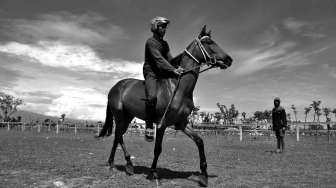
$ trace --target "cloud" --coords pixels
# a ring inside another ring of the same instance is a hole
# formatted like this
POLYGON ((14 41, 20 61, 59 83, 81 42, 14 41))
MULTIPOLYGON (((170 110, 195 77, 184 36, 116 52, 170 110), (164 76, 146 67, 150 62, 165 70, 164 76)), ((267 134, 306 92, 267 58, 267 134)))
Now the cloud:
POLYGON ((29 104, 30 103, 38 104, 42 105, 44 104, 48 105, 51 104, 54 99, 59 97, 62 95, 53 93, 46 91, 31 91, 29 92, 20 92, 16 93, 21 96, 20 97, 24 98, 24 102, 29 104))
POLYGON ((17 71, 12 70, 5 67, 0 66, 0 89, 3 90, 7 88, 12 87, 15 83, 20 75, 17 71))
POLYGON ((1 26, 0 26, 2 33, 12 38, 17 41, 34 43, 34 42, 42 40, 59 40, 65 42, 72 43, 93 45, 111 43, 116 40, 126 37, 125 33, 121 27, 107 22, 107 19, 95 13, 89 13, 78 15, 67 12, 54 12, 56 13, 43 14, 34 19, 14 19, 0 20, 1 26))
POLYGON ((0 89, 3 90, 7 90, 13 87, 19 79, 20 77, 28 79, 33 77, 27 75, 23 75, 23 72, 24 71, 13 68, 13 66, 17 63, 16 60, 12 59, 7 53, 1 53, 0 51, 0 89))
POLYGON ((103 108, 107 101, 107 97, 104 95, 91 88, 77 87, 65 87, 60 89, 60 97, 54 99, 49 107, 48 112, 45 113, 48 115, 54 116, 58 116, 64 112, 68 117, 75 117, 81 119, 103 120, 105 116, 105 108, 103 108))
POLYGON ((293 18, 287 18, 287 19, 283 21, 284 26, 289 30, 294 31, 292 32, 298 33, 302 32, 303 27, 307 26, 308 24, 305 22, 297 20, 293 18))
MULTIPOLYGON (((248 48, 240 48, 232 50, 237 58, 236 63, 237 61, 238 66, 233 68, 233 73, 237 75, 245 75, 268 69, 283 68, 291 68, 310 64, 314 63, 310 57, 316 55, 325 51, 333 46, 329 44, 328 46, 324 45, 322 46, 317 44, 313 46, 306 47, 307 40, 301 40, 296 37, 292 37, 278 25, 273 25, 267 29, 263 33, 256 37, 256 45, 248 48)), ((309 34, 309 32, 313 33, 313 28, 316 27, 311 24, 291 18, 284 21, 283 25, 285 25, 286 29, 292 32, 303 36, 309 34), (305 30, 310 27, 309 31, 305 30)))
POLYGON ((88 46, 84 45, 74 45, 66 44, 62 42, 58 41, 41 41, 36 44, 26 44, 15 42, 10 42, 6 44, 0 45, 0 52, 2 52, 17 56, 22 56, 22 57, 30 59, 32 63, 40 63, 40 64, 52 67, 61 67, 66 68, 70 70, 77 71, 89 71, 104 72, 122 74, 126 74, 127 76, 138 77, 142 77, 142 64, 140 63, 134 62, 118 59, 113 60, 103 59, 98 56, 95 51, 88 46))
POLYGON ((36 44, 29 44, 14 42, 10 42, 3 44, 0 43, 0 53, 1 57, 7 57, 0 59, 0 78, 5 78, 0 81, 0 89, 7 87, 6 91, 10 91, 14 95, 24 99, 25 103, 22 109, 54 116, 58 116, 63 113, 72 118, 99 120, 103 120, 105 114, 106 96, 109 88, 119 80, 127 77, 142 78, 142 63, 135 62, 118 59, 106 59, 99 57, 92 48, 86 45, 74 44, 70 45, 61 41, 41 41, 36 44), (10 83, 5 86, 2 81, 10 83))
POLYGON ((322 38, 326 35, 320 32, 319 31, 319 26, 313 23, 311 23, 292 18, 288 18, 283 21, 283 26, 288 30, 295 34, 297 34, 310 38, 322 38))
POLYGON ((323 70, 327 71, 327 74, 332 77, 336 79, 336 67, 331 66, 328 64, 323 64, 321 65, 323 70))
POLYGON ((251 50, 241 51, 240 54, 245 54, 245 60, 243 60, 238 68, 233 71, 237 74, 242 75, 249 74, 265 69, 270 68, 274 68, 284 66, 297 66, 308 63, 307 61, 300 57, 300 52, 293 51, 293 49, 296 45, 296 42, 285 42, 278 44, 274 45, 271 47, 268 46, 262 47, 256 50, 251 50))

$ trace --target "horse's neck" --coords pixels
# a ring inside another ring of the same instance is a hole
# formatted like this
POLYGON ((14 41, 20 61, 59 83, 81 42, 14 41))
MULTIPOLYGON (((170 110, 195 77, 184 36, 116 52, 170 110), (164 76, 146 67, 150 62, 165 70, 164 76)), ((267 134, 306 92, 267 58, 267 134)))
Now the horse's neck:
MULTIPOLYGON (((180 81, 179 88, 179 92, 183 93, 186 96, 191 96, 191 98, 197 81, 199 72, 199 68, 196 69, 191 71, 182 76, 180 81)), ((180 62, 181 67, 185 69, 185 70, 189 70, 197 66, 193 60, 186 56, 183 56, 181 59, 181 64, 180 62)))

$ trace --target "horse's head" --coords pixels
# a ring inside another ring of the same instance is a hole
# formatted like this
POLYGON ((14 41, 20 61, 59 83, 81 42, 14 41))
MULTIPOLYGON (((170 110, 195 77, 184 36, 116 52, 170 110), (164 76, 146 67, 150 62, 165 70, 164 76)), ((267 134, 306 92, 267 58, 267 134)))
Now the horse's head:
MULTIPOLYGON (((193 59, 201 64, 202 63, 208 63, 215 67, 220 67, 221 69, 225 69, 231 66, 233 59, 226 53, 212 40, 211 35, 211 31, 207 31, 206 26, 204 26, 201 31, 199 35, 195 40, 197 42, 193 43, 197 45, 190 45, 188 48, 194 48, 189 50, 192 50, 192 54, 188 54, 193 57, 193 59)), ((187 54, 189 51, 187 48, 187 54)))

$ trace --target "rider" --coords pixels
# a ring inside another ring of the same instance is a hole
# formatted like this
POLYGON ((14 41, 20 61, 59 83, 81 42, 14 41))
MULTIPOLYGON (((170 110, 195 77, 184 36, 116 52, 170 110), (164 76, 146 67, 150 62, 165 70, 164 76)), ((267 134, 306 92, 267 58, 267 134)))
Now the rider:
POLYGON ((161 17, 156 17, 151 20, 151 29, 153 36, 149 38, 146 42, 145 49, 145 59, 143 69, 143 73, 145 80, 145 87, 147 99, 146 102, 146 124, 145 139, 150 142, 153 141, 154 136, 153 123, 155 120, 156 103, 157 99, 156 95, 157 85, 157 79, 161 77, 168 76, 178 76, 183 73, 183 69, 179 67, 180 68, 176 68, 169 63, 173 59, 167 42, 163 38, 165 35, 167 26, 170 22, 167 18, 161 17))

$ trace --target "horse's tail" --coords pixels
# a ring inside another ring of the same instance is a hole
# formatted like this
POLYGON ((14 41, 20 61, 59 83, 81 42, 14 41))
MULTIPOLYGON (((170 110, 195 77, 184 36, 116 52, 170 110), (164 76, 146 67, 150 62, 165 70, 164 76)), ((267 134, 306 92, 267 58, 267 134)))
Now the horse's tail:
POLYGON ((113 116, 112 112, 109 107, 109 104, 107 104, 106 111, 106 117, 104 125, 102 129, 97 137, 100 138, 98 137, 110 136, 112 134, 113 128, 113 116))

